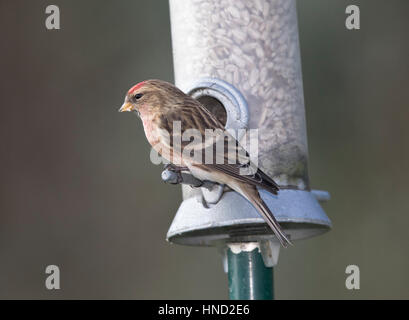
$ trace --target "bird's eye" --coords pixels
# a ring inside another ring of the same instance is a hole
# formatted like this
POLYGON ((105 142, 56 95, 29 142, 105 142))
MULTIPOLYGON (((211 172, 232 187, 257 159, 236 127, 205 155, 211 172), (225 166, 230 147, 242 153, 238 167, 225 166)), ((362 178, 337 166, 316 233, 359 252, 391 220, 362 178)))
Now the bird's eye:
POLYGON ((140 93, 139 93, 135 95, 134 98, 136 100, 140 99, 143 95, 140 93))

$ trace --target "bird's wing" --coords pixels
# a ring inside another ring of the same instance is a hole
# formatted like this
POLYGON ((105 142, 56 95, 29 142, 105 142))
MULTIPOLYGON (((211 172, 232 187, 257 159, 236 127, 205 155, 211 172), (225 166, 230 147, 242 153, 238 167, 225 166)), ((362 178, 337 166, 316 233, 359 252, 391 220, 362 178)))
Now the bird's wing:
POLYGON ((204 130, 209 129, 213 130, 218 129, 223 130, 224 128, 222 124, 204 107, 196 100, 188 96, 186 96, 184 100, 178 106, 173 109, 168 111, 161 116, 159 120, 159 128, 161 132, 160 138, 162 139, 164 144, 172 148, 178 143, 181 144, 182 152, 185 147, 188 147, 198 149, 203 146, 199 140, 200 139, 188 139, 190 133, 195 133, 195 130, 200 137, 200 138, 205 137, 206 131, 204 130))
MULTIPOLYGON (((204 168, 213 169, 228 175, 242 182, 255 186, 257 186, 270 192, 276 195, 279 189, 277 184, 268 176, 261 170, 259 168, 255 173, 249 174, 244 174, 239 171, 243 169, 245 173, 247 169, 239 166, 236 166, 231 164, 225 165, 215 164, 217 165, 209 165, 203 164, 205 165, 200 164, 195 166, 204 168)), ((250 169, 251 172, 254 169, 250 169)))
POLYGON ((181 144, 179 151, 183 153, 185 158, 187 154, 194 155, 194 165, 205 170, 215 170, 228 175, 242 182, 263 188, 276 195, 279 189, 278 185, 252 162, 248 153, 232 135, 224 129, 224 127, 215 116, 196 100, 189 97, 183 103, 175 112, 169 111, 161 120, 161 128, 168 132, 173 132, 170 139, 167 139, 169 146, 174 152, 178 143, 181 144), (184 137, 188 129, 194 129, 199 136, 200 134, 200 139, 185 139, 188 134, 184 137), (206 136, 206 129, 213 131, 213 136, 206 136), (178 120, 182 130, 175 130, 178 120), (206 158, 210 154, 211 159, 206 158), (223 146, 221 150, 220 145, 223 146))
MULTIPOLYGON (((208 168, 213 169, 226 174, 240 181, 247 183, 251 185, 258 186, 276 195, 279 189, 278 185, 266 174, 260 169, 256 167, 254 163, 250 160, 250 156, 248 153, 233 136, 224 131, 223 134, 224 141, 223 158, 223 162, 218 164, 219 156, 216 149, 213 163, 208 164, 204 163, 202 165, 208 168), (235 159, 235 162, 232 162, 231 159, 235 159)), ((224 128, 222 124, 203 106, 199 104, 198 109, 205 109, 204 113, 218 122, 218 128, 224 128)))

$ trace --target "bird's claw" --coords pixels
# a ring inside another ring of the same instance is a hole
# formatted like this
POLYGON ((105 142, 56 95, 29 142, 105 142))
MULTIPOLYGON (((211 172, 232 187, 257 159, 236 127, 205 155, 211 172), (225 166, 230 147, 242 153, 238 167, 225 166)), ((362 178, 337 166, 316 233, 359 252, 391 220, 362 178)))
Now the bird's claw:
POLYGON ((180 167, 170 164, 167 165, 166 164, 162 173, 162 179, 165 183, 176 184, 186 184, 196 188, 200 187, 204 187, 210 189, 215 183, 208 181, 203 181, 196 178, 194 176, 187 172, 187 168, 183 167, 180 167))

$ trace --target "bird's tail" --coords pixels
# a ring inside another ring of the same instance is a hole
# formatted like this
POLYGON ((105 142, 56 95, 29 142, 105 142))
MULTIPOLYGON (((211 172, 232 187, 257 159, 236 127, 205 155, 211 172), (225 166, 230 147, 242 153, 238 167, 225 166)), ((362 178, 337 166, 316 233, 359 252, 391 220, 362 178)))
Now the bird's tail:
POLYGON ((284 232, 272 213, 266 204, 262 199, 259 194, 257 188, 251 188, 245 187, 240 189, 241 193, 258 211, 262 216, 272 230, 283 247, 287 247, 287 245, 292 243, 284 232))

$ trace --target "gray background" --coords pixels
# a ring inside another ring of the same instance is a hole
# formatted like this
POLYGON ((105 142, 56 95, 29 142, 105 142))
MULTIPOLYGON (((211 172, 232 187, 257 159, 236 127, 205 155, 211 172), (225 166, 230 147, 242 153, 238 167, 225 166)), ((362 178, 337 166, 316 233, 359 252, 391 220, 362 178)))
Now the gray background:
MULTIPOLYGON (((215 249, 176 246, 165 242, 165 235, 181 199, 180 188, 163 184, 160 179, 161 168, 151 164, 142 126, 135 117, 116 112, 127 89, 133 84, 147 78, 173 79, 168 5, 166 1, 51 1, 61 9, 61 31, 47 31, 44 25, 46 7, 50 1, 0 1, 0 67, 1 73, 0 156, 0 298, 158 298, 162 299, 227 298, 227 278, 222 269, 221 260, 215 249), (45 290, 45 266, 55 264, 61 267, 61 291, 45 290)), ((409 243, 407 233, 409 222, 408 188, 409 138, 408 82, 409 78, 408 0, 339 1, 310 0, 298 2, 298 10, 310 156, 310 175, 313 188, 329 189, 333 199, 324 207, 334 224, 334 230, 323 236, 300 242, 281 253, 279 264, 275 271, 276 295, 279 299, 354 298, 409 298, 409 243), (347 31, 344 26, 347 4, 359 4, 361 11, 361 31, 347 31), (361 288, 358 292, 345 290, 345 267, 356 263, 361 269, 361 288)))

